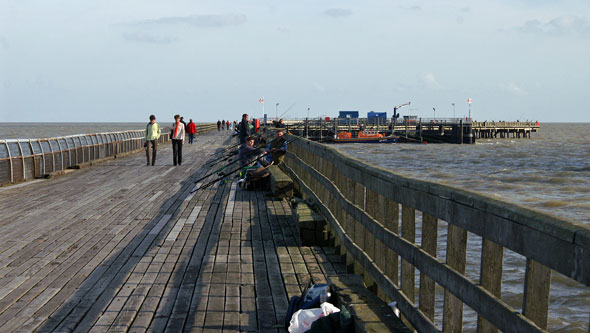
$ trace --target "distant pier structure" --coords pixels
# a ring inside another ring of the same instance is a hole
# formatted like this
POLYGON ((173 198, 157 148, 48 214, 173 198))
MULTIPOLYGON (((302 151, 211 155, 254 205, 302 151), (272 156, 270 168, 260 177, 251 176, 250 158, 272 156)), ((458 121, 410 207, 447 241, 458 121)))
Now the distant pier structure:
POLYGON ((351 137, 358 137, 359 133, 368 131, 380 133, 386 136, 399 136, 399 142, 418 142, 441 143, 472 144, 478 139, 525 138, 531 138, 531 133, 539 131, 540 125, 538 121, 487 121, 483 122, 460 118, 418 118, 414 116, 407 116, 402 119, 340 118, 330 119, 329 117, 323 118, 291 120, 286 121, 289 132, 316 141, 329 142, 338 136, 338 133, 345 132, 350 133, 351 137))

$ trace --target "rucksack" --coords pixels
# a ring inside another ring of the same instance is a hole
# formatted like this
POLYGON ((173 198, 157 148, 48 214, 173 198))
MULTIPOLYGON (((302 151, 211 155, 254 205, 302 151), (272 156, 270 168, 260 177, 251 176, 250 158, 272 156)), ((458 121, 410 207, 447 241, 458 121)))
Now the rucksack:
POLYGON ((290 299, 287 313, 285 319, 285 327, 288 328, 293 314, 299 310, 304 309, 319 308, 321 303, 326 302, 330 302, 331 294, 329 284, 312 284, 312 280, 309 280, 301 296, 294 296, 290 299))

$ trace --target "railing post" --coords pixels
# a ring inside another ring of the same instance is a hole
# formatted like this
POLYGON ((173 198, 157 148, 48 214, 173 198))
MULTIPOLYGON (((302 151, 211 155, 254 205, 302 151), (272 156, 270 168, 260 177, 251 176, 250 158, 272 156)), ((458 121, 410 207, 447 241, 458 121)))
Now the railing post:
POLYGON ((44 176, 46 172, 45 173, 46 169, 45 164, 46 163, 45 159, 45 155, 43 149, 42 143, 41 140, 38 140, 38 143, 41 151, 42 161, 41 160, 42 165, 41 176, 44 176))
POLYGON ((10 151, 10 148, 7 142, 5 141, 4 140, 5 147, 6 145, 7 152, 10 168, 10 182, 13 183, 14 183, 14 173, 12 159, 10 151))
MULTIPOLYGON (((503 262, 503 247, 487 239, 482 239, 482 249, 480 275, 480 285, 496 297, 500 298, 501 294, 501 285, 503 262)), ((477 328, 478 332, 488 332, 490 333, 499 331, 494 326, 482 317, 478 315, 478 323, 477 328)))
POLYGON ((548 307, 550 292, 551 269, 527 257, 525 276, 523 310, 523 314, 534 322, 538 326, 543 329, 547 328, 548 307))
POLYGON ((64 164, 63 159, 64 161, 63 154, 63 148, 62 150, 61 146, 59 142, 59 139, 54 140, 57 142, 58 148, 60 153, 61 165, 61 170, 64 170, 64 164))
MULTIPOLYGON (((401 273, 401 289, 412 302, 415 302, 415 267, 402 258, 401 273)), ((402 237, 412 243, 415 243, 415 211, 413 208, 402 205, 402 237)))
MULTIPOLYGON (((448 227, 447 252, 447 265, 459 272, 459 273, 464 274, 466 265, 466 255, 467 231, 449 223, 448 227)), ((444 301, 443 328, 443 332, 462 332, 463 304, 461 300, 452 295, 449 291, 445 290, 444 301)))
POLYGON ((51 142, 48 138, 47 142, 50 149, 50 150, 52 157, 52 172, 55 172, 56 169, 55 164, 55 154, 53 148, 51 144, 51 142))
POLYGON ((29 148, 30 148, 32 156, 33 171, 32 173, 34 179, 35 177, 36 173, 35 158, 35 154, 34 149, 31 140, 32 139, 28 139, 29 148))
MULTIPOLYGON (((399 203, 391 200, 387 200, 386 211, 385 228, 399 235, 399 203)), ((387 276, 391 279, 393 283, 399 286, 399 255, 387 247, 386 254, 386 263, 385 272, 387 276)))
MULTIPOLYGON (((420 276, 419 303, 420 310, 431 320, 434 320, 435 308, 435 282, 425 274, 424 275, 421 271, 420 276)), ((437 243, 437 234, 438 222, 437 218, 426 213, 423 213, 422 226, 422 238, 421 247, 428 253, 435 257, 436 257, 437 243)))
POLYGON ((17 140, 17 145, 19 149, 19 153, 21 158, 22 166, 23 176, 23 180, 26 180, 26 169, 25 165, 24 156, 22 148, 20 144, 20 140, 17 140))

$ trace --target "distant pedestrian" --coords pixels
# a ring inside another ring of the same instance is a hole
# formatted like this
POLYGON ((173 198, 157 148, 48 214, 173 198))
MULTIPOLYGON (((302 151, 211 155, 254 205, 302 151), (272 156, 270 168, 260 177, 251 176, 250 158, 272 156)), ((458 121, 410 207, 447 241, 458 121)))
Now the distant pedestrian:
POLYGON ((246 138, 248 138, 250 134, 250 130, 248 120, 248 114, 243 114, 241 122, 240 122, 238 130, 239 130, 239 135, 240 143, 244 144, 246 142, 246 138))
POLYGON ((225 130, 225 120, 222 120, 221 123, 222 130, 225 130))
POLYGON ((146 127, 145 140, 144 147, 146 148, 147 164, 149 167, 150 163, 150 144, 152 148, 151 161, 151 165, 154 166, 155 164, 157 149, 157 141, 161 134, 161 130, 157 122, 155 122, 156 118, 153 114, 149 116, 150 121, 146 127))
POLYGON ((193 144, 194 135, 198 132, 197 131, 196 124, 190 119, 188 124, 187 127, 187 132, 189 136, 189 144, 193 144))
POLYGON ((186 131, 187 125, 185 121, 184 122, 182 115, 180 118, 180 122, 184 125, 186 131))
POLYGON ((221 127, 221 121, 219 120, 218 119, 217 124, 218 131, 220 131, 221 127))
POLYGON ((229 120, 227 121, 226 122, 226 130, 230 130, 230 124, 229 120))
POLYGON ((185 129, 184 124, 180 122, 180 115, 174 115, 175 122, 172 126, 171 133, 172 144, 173 150, 173 162, 174 166, 181 165, 182 161, 182 146, 184 142, 185 134, 185 129))

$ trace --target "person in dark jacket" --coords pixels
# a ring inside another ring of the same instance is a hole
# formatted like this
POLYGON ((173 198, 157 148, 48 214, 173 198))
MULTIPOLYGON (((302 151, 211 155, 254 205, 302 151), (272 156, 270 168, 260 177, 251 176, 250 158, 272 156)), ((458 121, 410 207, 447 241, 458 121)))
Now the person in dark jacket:
POLYGON ((254 146, 255 137, 249 137, 245 139, 245 144, 240 147, 238 155, 238 159, 240 162, 240 166, 243 167, 247 166, 251 162, 252 162, 260 155, 264 153, 264 150, 263 150, 254 146))
POLYGON ((221 127, 221 121, 219 120, 218 119, 217 124, 218 131, 220 131, 221 127))
POLYGON ((183 119, 185 118, 181 117, 180 118, 180 122, 183 123, 184 126, 186 131, 187 125, 186 123, 183 119))
POLYGON ((243 144, 246 142, 246 138, 250 136, 250 130, 248 120, 248 114, 243 114, 242 119, 239 125, 239 135, 240 143, 243 144))

